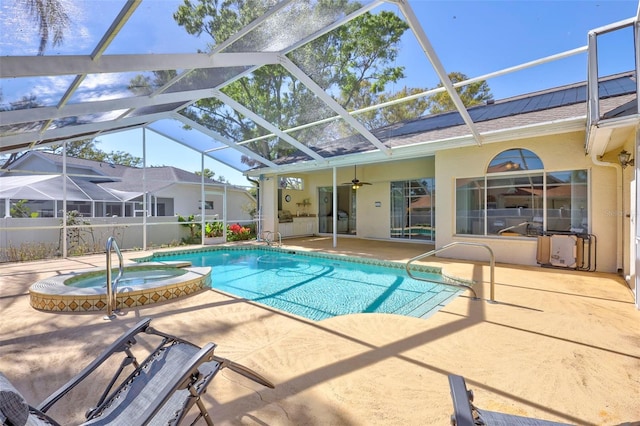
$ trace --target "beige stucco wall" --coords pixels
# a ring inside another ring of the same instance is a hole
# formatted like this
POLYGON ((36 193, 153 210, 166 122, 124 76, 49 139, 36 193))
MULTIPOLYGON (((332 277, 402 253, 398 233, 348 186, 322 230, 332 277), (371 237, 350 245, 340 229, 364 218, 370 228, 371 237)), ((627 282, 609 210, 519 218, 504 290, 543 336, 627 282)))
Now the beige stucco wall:
MULTIPOLYGON (((373 184, 369 186, 364 186, 357 191, 357 236, 363 238, 389 239, 390 207, 390 182, 416 178, 435 177, 436 187, 436 246, 440 247, 454 241, 465 241, 487 244, 493 250, 497 262, 527 265, 536 265, 537 239, 529 237, 471 236, 455 236, 455 178, 483 176, 491 159, 502 151, 512 148, 522 148, 530 150, 540 157, 547 172, 585 169, 589 171, 590 187, 590 203, 588 207, 591 226, 590 232, 596 236, 596 258, 592 263, 599 271, 616 272, 621 265, 619 260, 622 248, 620 217, 629 211, 629 195, 623 207, 619 205, 622 188, 619 167, 615 166, 618 149, 605 157, 605 161, 612 160, 613 167, 596 164, 584 152, 584 132, 571 133, 439 151, 435 156, 373 164, 358 165, 357 178, 373 184)), ((304 174, 291 174, 304 179, 305 187, 303 191, 283 191, 283 196, 290 193, 292 200, 282 206, 295 214, 296 204, 307 198, 311 200, 310 215, 318 214, 318 187, 330 187, 333 183, 331 168, 304 174)), ((456 247, 439 255, 446 257, 484 261, 488 260, 488 252, 482 248, 456 247)), ((350 181, 353 177, 353 167, 343 167, 336 170, 338 184, 350 181)), ((274 183, 269 199, 272 204, 273 214, 277 215, 277 189, 274 183)), ((625 189, 633 175, 630 167, 625 172, 625 189)), ((625 236, 625 257, 629 256, 629 238, 625 236)), ((633 152, 632 137, 624 145, 630 145, 627 150, 633 152)), ((624 230, 628 234, 628 217, 624 230)))
POLYGON ((277 195, 278 191, 277 184, 277 180, 276 176, 271 176, 260 179, 260 192, 259 196, 260 198, 261 210, 260 214, 262 219, 262 231, 276 232, 278 231, 277 208, 277 195))
MULTIPOLYGON (((483 176, 491 159, 500 152, 512 148, 524 148, 532 151, 540 157, 547 172, 577 169, 586 169, 590 171, 590 201, 589 212, 592 226, 591 231, 597 238, 597 270, 613 272, 617 269, 616 255, 618 242, 616 217, 618 196, 620 189, 617 185, 615 168, 596 165, 584 153, 584 132, 574 133, 519 140, 518 141, 440 151, 436 156, 436 192, 438 201, 436 210, 437 246, 439 247, 454 241, 467 241, 488 244, 494 252, 497 262, 501 262, 536 266, 537 239, 524 237, 507 237, 455 236, 455 178, 483 176)), ((487 253, 482 249, 473 250, 469 248, 455 247, 440 255, 473 260, 487 260, 487 253)))
MULTIPOLYGON (((390 209, 390 182, 420 178, 433 177, 435 172, 435 162, 434 157, 423 157, 416 159, 372 164, 358 165, 356 174, 359 180, 368 182, 372 184, 363 186, 357 190, 356 207, 357 236, 362 238, 389 239, 390 209), (380 207, 376 207, 376 202, 380 202, 380 207)), ((288 176, 300 177, 304 178, 304 190, 284 190, 282 196, 291 195, 290 203, 283 202, 283 209, 289 210, 295 215, 298 208, 297 203, 308 197, 312 203, 307 212, 313 215, 318 215, 318 187, 331 187, 333 183, 333 169, 327 169, 305 174, 295 173, 288 176)), ((354 177, 354 168, 349 166, 336 169, 336 181, 338 185, 351 181, 354 177)), ((274 199, 274 206, 277 206, 277 190, 274 199)))
MULTIPOLYGON (((186 217, 192 214, 196 215, 200 215, 201 186, 197 184, 175 184, 155 193, 159 197, 166 197, 174 199, 174 204, 175 214, 186 217)), ((227 216, 226 218, 228 222, 251 220, 248 207, 254 200, 247 192, 240 190, 227 189, 227 216)), ((205 201, 213 201, 214 205, 214 209, 207 209, 205 213, 207 217, 211 217, 216 214, 221 221, 223 219, 224 193, 224 187, 206 187, 205 192, 205 201)))

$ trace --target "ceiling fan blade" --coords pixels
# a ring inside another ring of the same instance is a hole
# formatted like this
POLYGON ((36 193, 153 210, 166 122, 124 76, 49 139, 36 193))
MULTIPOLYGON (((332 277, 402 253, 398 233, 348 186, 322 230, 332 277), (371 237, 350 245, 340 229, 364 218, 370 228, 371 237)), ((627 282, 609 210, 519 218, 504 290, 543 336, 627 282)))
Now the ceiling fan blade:
POLYGON ((354 179, 351 180, 351 182, 347 182, 340 184, 343 185, 351 185, 353 189, 357 189, 364 185, 372 185, 371 183, 367 182, 363 182, 357 179, 356 165, 354 165, 354 179))

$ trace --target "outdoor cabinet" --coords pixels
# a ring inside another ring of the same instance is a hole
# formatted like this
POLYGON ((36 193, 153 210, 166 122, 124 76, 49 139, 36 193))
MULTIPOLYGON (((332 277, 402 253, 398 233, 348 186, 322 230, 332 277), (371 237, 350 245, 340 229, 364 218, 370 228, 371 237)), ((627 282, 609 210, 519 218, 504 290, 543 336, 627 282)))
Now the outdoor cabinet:
POLYGON ((311 235, 315 234, 314 230, 316 221, 316 217, 295 217, 293 224, 293 232, 295 236, 311 235))
POLYGON ((282 238, 290 237, 294 235, 294 223, 292 222, 281 223, 283 222, 279 223, 279 231, 280 233, 282 238))
POLYGON ((300 236, 311 235, 315 235, 315 229, 316 217, 294 217, 292 222, 279 222, 279 231, 282 238, 300 236))

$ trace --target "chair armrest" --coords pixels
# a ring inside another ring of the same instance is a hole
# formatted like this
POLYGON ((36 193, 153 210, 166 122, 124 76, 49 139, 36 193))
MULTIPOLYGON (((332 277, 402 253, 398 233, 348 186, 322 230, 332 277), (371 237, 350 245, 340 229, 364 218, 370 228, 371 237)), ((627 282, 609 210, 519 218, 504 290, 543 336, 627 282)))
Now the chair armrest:
POLYGON ((273 383, 255 371, 243 365, 234 362, 225 358, 218 357, 214 355, 213 357, 214 361, 220 362, 220 369, 227 368, 253 381, 269 388, 274 389, 275 387, 273 383))
POLYGON ((139 322, 120 337, 102 352, 100 356, 93 361, 88 365, 74 377, 48 397, 36 407, 38 410, 45 413, 59 400, 88 376, 99 366, 107 360, 114 353, 123 351, 127 349, 135 343, 135 336, 146 329, 150 325, 151 318, 146 318, 139 322))
POLYGON ((454 413, 452 416, 452 424, 456 426, 474 426, 475 424, 472 412, 471 404, 469 399, 469 395, 464 378, 457 375, 448 375, 451 395, 454 407, 454 413))

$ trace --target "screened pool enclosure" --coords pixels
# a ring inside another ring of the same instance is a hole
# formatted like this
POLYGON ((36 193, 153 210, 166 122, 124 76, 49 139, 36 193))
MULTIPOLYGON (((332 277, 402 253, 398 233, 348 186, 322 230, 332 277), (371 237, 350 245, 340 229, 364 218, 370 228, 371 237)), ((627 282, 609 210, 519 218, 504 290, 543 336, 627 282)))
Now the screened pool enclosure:
MULTIPOLYGON (((580 42, 561 52, 548 45, 540 57, 519 45, 524 62, 498 65, 475 55, 493 49, 472 26, 462 25, 459 2, 439 2, 440 10, 429 2, 274 0, 212 2, 201 0, 153 0, 47 1, 48 9, 28 8, 40 2, 11 0, 2 2, 0 18, 0 210, 0 245, 18 252, 24 243, 47 245, 64 257, 83 244, 98 251, 105 236, 116 235, 123 248, 147 248, 182 242, 204 244, 206 238, 228 238, 231 224, 260 236, 263 231, 308 235, 338 235, 442 245, 474 237, 492 246, 500 260, 535 264, 535 235, 546 232, 587 230, 601 235, 603 268, 628 270, 632 260, 629 247, 639 234, 625 213, 635 184, 630 168, 618 165, 617 154, 626 149, 632 159, 637 156, 637 14, 586 31, 580 42), (108 158, 77 159, 78 142, 103 140, 120 142, 118 149, 138 160, 126 165, 108 158), (495 156, 513 151, 540 158, 540 167, 510 168, 516 161, 495 156), (172 146, 186 147, 198 166, 181 168, 172 146), (240 185, 223 182, 219 166, 249 178, 240 185), (469 78, 461 72, 470 60, 475 74, 469 78), (469 87, 479 91, 471 103, 465 93, 469 87), (290 212, 291 222, 280 221, 280 211, 290 212), (455 48, 436 49, 455 39, 455 48), (115 140, 133 131, 136 139, 115 140), (612 215, 597 214, 601 205, 612 215), (354 178, 370 185, 349 184, 354 178), (611 45, 617 56, 607 55, 611 45)), ((494 38, 505 41, 507 22, 485 29, 499 31, 494 38)))

